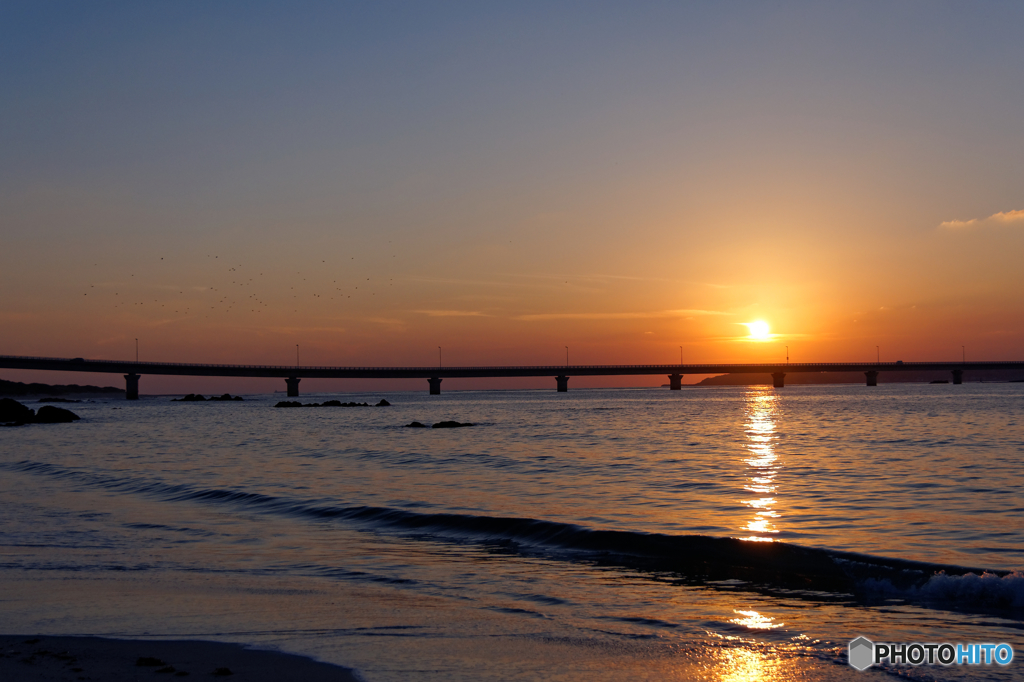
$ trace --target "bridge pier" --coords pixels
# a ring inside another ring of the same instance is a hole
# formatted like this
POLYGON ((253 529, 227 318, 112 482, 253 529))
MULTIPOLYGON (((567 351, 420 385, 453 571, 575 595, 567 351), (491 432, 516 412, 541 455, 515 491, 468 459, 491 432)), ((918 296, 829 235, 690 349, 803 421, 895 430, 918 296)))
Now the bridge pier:
POLYGON ((872 370, 865 372, 866 380, 866 386, 877 386, 877 379, 879 372, 872 370))
POLYGON ((778 372, 772 374, 773 382, 773 387, 778 388, 784 387, 784 381, 785 373, 778 372))
POLYGON ((557 392, 568 392, 568 384, 569 376, 556 376, 557 388, 557 392))
POLYGON ((670 390, 681 390, 682 374, 669 374, 668 377, 670 381, 670 390))
POLYGON ((126 382, 126 400, 139 400, 139 390, 138 388, 140 376, 134 373, 124 375, 126 382))
POLYGON ((287 397, 299 397, 299 384, 302 379, 295 377, 286 378, 287 390, 287 397))
POLYGON ((952 371, 953 379, 953 384, 963 384, 963 369, 957 369, 952 371))
POLYGON ((441 393, 440 386, 443 378, 432 377, 434 378, 428 378, 429 388, 429 395, 440 395, 441 393))

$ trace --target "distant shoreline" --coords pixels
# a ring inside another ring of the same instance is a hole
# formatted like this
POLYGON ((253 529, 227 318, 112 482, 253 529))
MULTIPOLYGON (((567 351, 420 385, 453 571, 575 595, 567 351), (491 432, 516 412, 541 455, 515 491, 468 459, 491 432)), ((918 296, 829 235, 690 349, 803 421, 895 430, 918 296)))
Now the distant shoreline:
MULTIPOLYGON (((863 384, 867 381, 864 372, 794 372, 785 374, 785 385, 832 384, 863 384)), ((907 371, 891 372, 881 371, 878 377, 878 384, 897 383, 932 383, 951 379, 950 373, 941 371, 907 371)), ((773 381, 771 374, 737 374, 720 375, 706 378, 699 382, 689 386, 719 386, 772 385, 773 381)), ((964 372, 963 379, 964 383, 997 382, 1004 383, 1024 380, 1024 372, 1017 370, 972 370, 964 372)))
POLYGON ((0 380, 0 396, 33 396, 37 395, 54 396, 74 394, 78 395, 85 394, 124 395, 125 389, 113 387, 100 387, 89 385, 82 386, 77 384, 65 385, 52 385, 40 383, 28 383, 0 380))

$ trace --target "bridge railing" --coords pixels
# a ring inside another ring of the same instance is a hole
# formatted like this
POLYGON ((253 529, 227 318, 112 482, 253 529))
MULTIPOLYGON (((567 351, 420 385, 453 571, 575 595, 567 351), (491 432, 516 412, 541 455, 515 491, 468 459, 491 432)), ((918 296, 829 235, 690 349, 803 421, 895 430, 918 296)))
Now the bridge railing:
POLYGON ((281 372, 293 370, 302 371, 362 371, 369 370, 392 371, 446 371, 509 370, 550 371, 554 373, 570 373, 574 370, 599 370, 662 369, 670 372, 695 374, 704 369, 711 373, 727 373, 730 368, 763 367, 777 369, 798 369, 813 368, 818 371, 827 371, 819 368, 859 366, 883 369, 908 369, 938 365, 969 368, 973 366, 999 364, 1024 367, 1024 361, 920 362, 850 362, 774 363, 711 363, 689 364, 577 365, 546 365, 444 366, 390 366, 386 367, 348 366, 307 366, 189 363, 65 358, 0 355, 0 359, 9 360, 63 363, 117 365, 142 369, 146 367, 181 367, 268 370, 281 372))

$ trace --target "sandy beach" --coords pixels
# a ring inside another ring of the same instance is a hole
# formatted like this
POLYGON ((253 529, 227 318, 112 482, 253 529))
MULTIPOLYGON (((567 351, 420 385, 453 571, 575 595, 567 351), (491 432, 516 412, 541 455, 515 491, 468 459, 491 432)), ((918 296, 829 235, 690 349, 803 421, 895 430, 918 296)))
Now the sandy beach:
POLYGON ((310 682, 352 682, 359 680, 350 670, 299 656, 271 651, 249 649, 236 644, 202 641, 119 640, 94 637, 39 637, 23 635, 0 635, 0 679, 16 682, 45 682, 90 680, 108 682, 136 682, 149 679, 221 679, 242 682, 277 682, 291 680, 310 682))

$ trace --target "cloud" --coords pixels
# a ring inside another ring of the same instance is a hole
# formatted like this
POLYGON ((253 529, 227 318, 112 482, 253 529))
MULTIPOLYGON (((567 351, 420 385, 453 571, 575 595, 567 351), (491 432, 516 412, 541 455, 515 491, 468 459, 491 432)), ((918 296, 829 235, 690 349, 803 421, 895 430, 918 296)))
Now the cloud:
POLYGON ((485 317, 489 317, 484 313, 477 311, 447 310, 417 310, 413 312, 434 317, 474 317, 478 316, 485 317))
POLYGON ((633 319, 649 319, 701 315, 723 315, 728 314, 724 312, 695 309, 687 309, 683 310, 672 310, 645 312, 599 313, 565 313, 531 314, 517 316, 513 319, 524 321, 570 320, 610 320, 633 319))
POLYGON ((966 221, 958 220, 947 221, 943 222, 939 225, 939 229, 956 231, 980 228, 989 226, 1015 224, 1024 224, 1024 210, 1012 210, 1010 211, 996 213, 986 218, 979 219, 975 218, 966 221))

